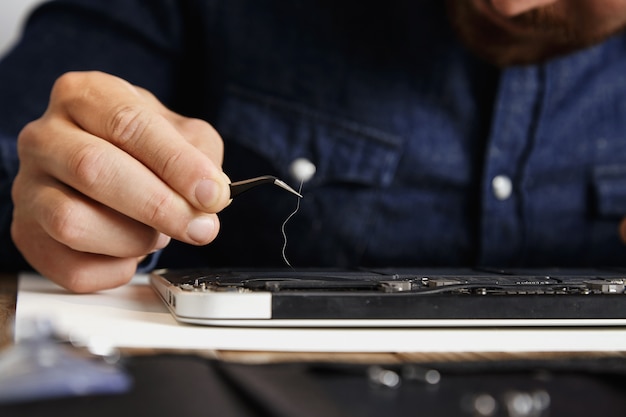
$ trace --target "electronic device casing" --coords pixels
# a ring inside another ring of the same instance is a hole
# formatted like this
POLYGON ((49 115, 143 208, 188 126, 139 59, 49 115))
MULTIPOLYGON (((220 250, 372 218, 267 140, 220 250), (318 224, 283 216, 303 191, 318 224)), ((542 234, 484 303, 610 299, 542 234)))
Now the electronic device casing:
POLYGON ((467 327, 620 326, 626 325, 625 271, 614 269, 523 269, 385 268, 366 270, 307 269, 303 270, 229 269, 157 270, 151 274, 151 284, 177 320, 187 323, 222 326, 317 327, 467 327))

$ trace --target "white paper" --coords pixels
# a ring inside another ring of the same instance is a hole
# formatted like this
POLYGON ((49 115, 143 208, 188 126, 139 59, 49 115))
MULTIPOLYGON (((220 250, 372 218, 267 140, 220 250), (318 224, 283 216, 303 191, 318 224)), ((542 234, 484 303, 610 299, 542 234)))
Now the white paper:
POLYGON ((16 314, 16 337, 18 341, 25 337, 30 322, 34 319, 49 319, 58 331, 77 340, 86 341, 100 340, 114 347, 129 348, 182 349, 302 352, 551 352, 626 351, 626 327, 550 328, 464 328, 412 328, 406 329, 392 328, 374 329, 360 328, 338 329, 306 328, 238 328, 200 326, 181 324, 175 320, 149 285, 147 276, 136 276, 128 286, 87 295, 70 294, 48 280, 33 274, 20 274, 16 314))

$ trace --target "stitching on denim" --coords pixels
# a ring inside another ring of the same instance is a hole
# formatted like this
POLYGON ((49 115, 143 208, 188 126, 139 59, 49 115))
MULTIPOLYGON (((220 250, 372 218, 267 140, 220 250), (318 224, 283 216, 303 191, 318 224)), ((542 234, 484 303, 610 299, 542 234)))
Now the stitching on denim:
POLYGON ((315 110, 298 103, 254 91, 237 85, 232 84, 227 87, 227 91, 238 96, 259 102, 271 107, 284 111, 302 115, 313 121, 344 130, 353 134, 357 134, 389 146, 399 147, 403 141, 401 137, 373 128, 343 119, 337 118, 330 115, 315 110))

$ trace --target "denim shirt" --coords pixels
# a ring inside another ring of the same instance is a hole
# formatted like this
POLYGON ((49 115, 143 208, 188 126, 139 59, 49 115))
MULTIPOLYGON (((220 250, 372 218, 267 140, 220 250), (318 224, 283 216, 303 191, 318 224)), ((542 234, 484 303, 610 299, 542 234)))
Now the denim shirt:
MULTIPOLYGON (((287 257, 293 266, 413 266, 418 265, 555 266, 624 265, 626 250, 618 235, 618 224, 626 212, 626 35, 619 34, 598 45, 542 64, 498 70, 474 57, 457 39, 446 18, 442 0, 398 1, 262 0, 61 0, 47 3, 33 15, 17 48, 0 63, 0 119, 1 265, 12 268, 19 264, 9 244, 10 184, 17 166, 14 141, 22 125, 43 113, 53 79, 68 70, 99 70, 115 74, 151 91, 173 110, 210 121, 225 141, 224 169, 233 181, 263 174, 275 174, 297 188, 300 184, 290 175, 293 161, 304 157, 317 166, 315 176, 305 184, 299 211, 285 226, 287 257)), ((163 251, 158 264, 170 267, 212 265, 282 266, 282 223, 296 207, 295 197, 273 186, 243 194, 221 213, 221 235, 210 245, 195 248, 175 241, 163 251)))

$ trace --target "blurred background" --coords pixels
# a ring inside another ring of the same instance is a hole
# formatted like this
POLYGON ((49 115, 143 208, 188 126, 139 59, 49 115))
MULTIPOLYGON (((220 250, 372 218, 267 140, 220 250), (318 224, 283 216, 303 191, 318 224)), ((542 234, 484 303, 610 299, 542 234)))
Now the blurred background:
POLYGON ((0 0, 0 55, 3 55, 13 44, 17 39, 25 18, 34 6, 43 2, 43 0, 0 0))

